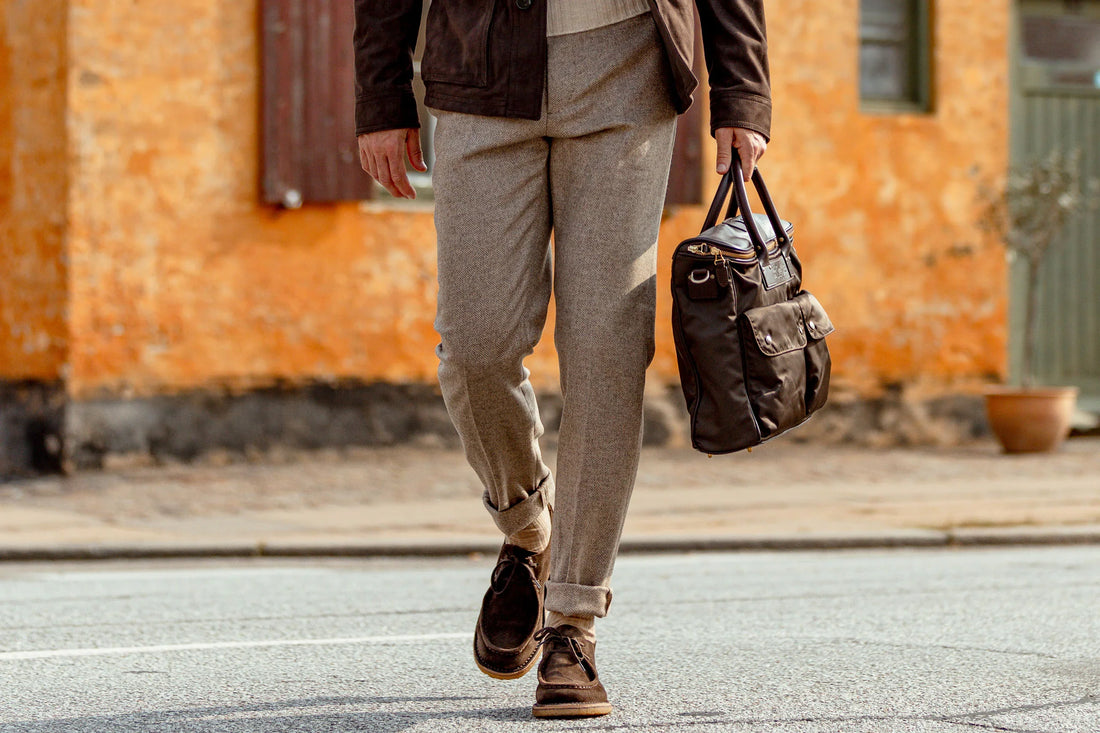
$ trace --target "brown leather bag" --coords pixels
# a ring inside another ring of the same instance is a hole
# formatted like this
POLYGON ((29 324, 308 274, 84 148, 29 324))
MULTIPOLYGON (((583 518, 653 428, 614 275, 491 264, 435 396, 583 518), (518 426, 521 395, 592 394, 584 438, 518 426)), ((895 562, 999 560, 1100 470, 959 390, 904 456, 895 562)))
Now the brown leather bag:
POLYGON ((677 245, 672 262, 673 327, 681 384, 690 415, 693 448, 709 454, 728 453, 752 447, 800 424, 826 403, 831 365, 830 355, 824 338, 835 329, 816 297, 801 289, 802 267, 792 244, 793 224, 780 219, 759 170, 751 176, 767 214, 753 216, 737 157, 721 181, 700 234, 677 245), (735 192, 724 221, 716 223, 732 184, 735 192))

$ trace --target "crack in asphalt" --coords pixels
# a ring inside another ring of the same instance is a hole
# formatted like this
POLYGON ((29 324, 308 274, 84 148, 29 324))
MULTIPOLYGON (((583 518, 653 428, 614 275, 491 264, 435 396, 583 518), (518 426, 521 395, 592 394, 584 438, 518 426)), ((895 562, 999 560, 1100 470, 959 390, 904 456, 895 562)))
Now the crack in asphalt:
POLYGON ((67 596, 17 599, 4 601, 4 607, 26 606, 36 604, 45 604, 52 605, 60 602, 67 603, 99 603, 105 601, 142 599, 143 598, 158 598, 163 594, 157 593, 126 593, 119 594, 88 596, 67 596))
POLYGON ((999 727, 992 723, 980 723, 966 718, 987 718, 996 716, 1067 708, 1085 704, 1097 704, 1100 700, 1096 695, 1087 695, 1083 698, 973 712, 942 715, 904 715, 886 716, 878 715, 810 717, 798 718, 751 718, 729 719, 716 712, 680 713, 685 716, 716 716, 705 720, 637 724, 627 723, 599 726, 588 729, 608 731, 638 729, 654 726, 659 728, 670 727, 684 728, 702 725, 733 725, 748 726, 798 724, 851 724, 885 722, 934 722, 1004 731, 1011 733, 1063 733, 1059 731, 1044 731, 1019 728, 999 727))
POLYGON ((591 727, 595 731, 618 731, 653 725, 681 727, 718 724, 731 725, 777 725, 797 723, 821 723, 828 724, 894 722, 923 722, 944 723, 974 727, 984 727, 989 730, 1017 733, 1063 733, 1051 731, 1041 731, 999 726, 995 724, 965 720, 969 718, 991 718, 1000 715, 1072 708, 1082 704, 1100 704, 1100 697, 1088 693, 1084 698, 1076 700, 1063 700, 964 713, 929 715, 842 715, 805 718, 750 718, 728 719, 719 712, 685 712, 680 715, 711 716, 710 720, 680 721, 668 723, 620 723, 591 727))
MULTIPOLYGON (((311 621, 315 620, 357 618, 379 616, 411 616, 456 613, 472 614, 478 609, 471 607, 460 607, 373 611, 362 611, 351 613, 318 614, 308 615, 301 614, 270 616, 252 616, 159 620, 143 620, 143 628, 164 627, 209 623, 213 624, 231 622, 238 623, 297 620, 311 621)), ((133 627, 133 621, 114 622, 82 623, 18 626, 0 626, 0 631, 47 631, 55 629, 133 627)))
POLYGON ((972 651, 1017 656, 1037 657, 1047 659, 1062 659, 1059 655, 1048 653, 1023 650, 1000 649, 974 646, 943 644, 914 644, 847 637, 823 637, 807 636, 803 637, 789 637, 819 641, 849 643, 861 646, 879 646, 903 649, 920 650, 932 648, 964 652, 972 651))
MULTIPOLYGON (((971 586, 964 589, 956 588, 932 588, 917 590, 903 590, 855 588, 848 592, 826 593, 807 593, 776 595, 744 596, 710 596, 702 598, 688 598, 666 601, 664 605, 692 605, 806 600, 807 601, 845 599, 860 596, 870 590, 874 590, 876 597, 893 597, 940 596, 951 593, 997 592, 1041 589, 1045 591, 1049 589, 1089 589, 1100 587, 1100 581, 1078 581, 1058 583, 1049 583, 1036 581, 1033 585, 1018 584, 971 586)), ((640 602, 629 603, 623 602, 620 607, 646 607, 646 603, 640 602)))
POLYGON ((983 727, 994 730, 1009 731, 1013 733, 1061 733, 1057 732, 998 726, 991 723, 982 723, 966 719, 971 718, 987 718, 1018 713, 1025 713, 1049 710, 1063 709, 1083 705, 1094 704, 1098 702, 1097 696, 1089 694, 1079 699, 1015 706, 967 713, 929 717, 925 719, 973 727, 983 727))
POLYGON ((1032 729, 1010 728, 990 724, 962 721, 943 721, 950 724, 987 730, 1001 731, 1005 733, 1052 733, 1048 731, 1041 731, 1032 729))

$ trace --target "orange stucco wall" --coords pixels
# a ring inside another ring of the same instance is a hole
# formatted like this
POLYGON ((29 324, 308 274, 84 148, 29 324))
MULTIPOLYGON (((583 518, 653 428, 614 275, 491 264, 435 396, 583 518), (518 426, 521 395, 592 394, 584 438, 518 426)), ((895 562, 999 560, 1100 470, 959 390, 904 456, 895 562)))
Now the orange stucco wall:
POLYGON ((66 140, 64 123, 66 62, 64 0, 42 0, 38 2, 0 2, 0 379, 31 379, 53 381, 63 376, 68 344, 65 240, 66 218, 66 140))
POLYGON ((278 211, 258 204, 259 127, 258 16, 256 2, 192 0, 167 4, 72 0, 69 130, 73 140, 71 241, 73 342, 71 391, 79 396, 97 392, 146 392, 223 383, 245 387, 278 379, 353 378, 412 381, 433 379, 433 337, 429 308, 434 296, 434 254, 430 213, 372 212, 351 204, 278 211))
POLYGON ((767 169, 781 186, 791 219, 797 223, 796 243, 807 264, 807 287, 818 293, 840 328, 832 343, 841 378, 866 388, 885 382, 953 384, 1004 373, 1007 295, 1004 253, 998 242, 980 230, 980 189, 1002 179, 1008 164, 1008 46, 1011 0, 976 3, 933 2, 933 113, 917 115, 861 114, 857 90, 858 1, 823 3, 810 0, 780 0, 768 6, 782 31, 772 34, 775 98, 774 150, 769 155, 767 169))
MULTIPOLYGON (((25 317, 0 295, 0 355, 39 347, 40 341, 17 340, 4 330, 39 323, 48 335, 39 370, 59 369, 59 355, 67 349, 69 391, 74 395, 147 393, 210 385, 249 386, 284 379, 434 380, 434 245, 430 211, 347 204, 278 211, 258 204, 259 129, 258 14, 255 0, 178 0, 172 3, 89 0, 47 3, 68 6, 65 133, 42 133, 33 143, 44 149, 67 137, 69 151, 48 171, 67 213, 53 237, 8 239, 13 197, 5 197, 1 285, 8 292, 11 254, 43 263, 48 282, 15 287, 18 303, 41 300, 25 317), (52 296, 67 294, 70 339, 66 342, 64 308, 50 321, 52 296)), ((807 267, 807 287, 818 294, 840 328, 832 340, 838 381, 868 392, 895 380, 945 387, 1003 372, 1005 333, 1005 272, 1000 250, 978 230, 978 186, 999 177, 1007 162, 1007 66, 1008 0, 980 4, 936 3, 934 109, 931 115, 874 115, 860 112, 857 89, 857 1, 771 0, 772 60, 775 100, 774 140, 763 165, 784 216, 796 222, 796 243, 807 267)), ((687 206, 671 213, 662 230, 662 279, 655 380, 674 381, 677 370, 668 326, 667 261, 674 244, 698 229, 701 209, 687 206)), ((0 2, 8 15, 0 58, 10 78, 13 8, 43 24, 44 4, 0 2)), ((6 90, 0 97, 4 184, 11 186, 13 102, 6 90)), ((530 363, 542 388, 556 382, 552 345, 545 344, 530 363)))

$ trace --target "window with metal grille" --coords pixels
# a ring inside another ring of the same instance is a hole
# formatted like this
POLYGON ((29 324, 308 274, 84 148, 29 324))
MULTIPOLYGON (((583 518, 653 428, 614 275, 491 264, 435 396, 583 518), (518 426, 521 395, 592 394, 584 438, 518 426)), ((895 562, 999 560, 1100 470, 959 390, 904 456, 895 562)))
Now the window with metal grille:
POLYGON ((1020 19, 1023 83, 1027 86, 1041 85, 1092 90, 1100 88, 1100 3, 1093 6, 1091 17, 1082 14, 1057 16, 1053 15, 1024 13, 1020 19))
POLYGON ((859 86, 861 100, 865 108, 886 111, 928 110, 930 99, 930 37, 928 0, 861 0, 860 7, 859 86))

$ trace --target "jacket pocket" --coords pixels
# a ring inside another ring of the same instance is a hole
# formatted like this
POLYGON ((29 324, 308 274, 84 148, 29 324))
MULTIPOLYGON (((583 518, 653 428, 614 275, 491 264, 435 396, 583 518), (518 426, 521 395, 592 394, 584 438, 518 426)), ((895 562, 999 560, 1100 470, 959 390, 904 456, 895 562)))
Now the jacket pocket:
POLYGON ((483 87, 488 86, 489 51, 489 32, 497 0, 436 0, 430 5, 426 28, 426 43, 421 73, 424 81, 458 84, 466 86, 483 87))
POLYGON ((793 300, 777 304, 751 309, 744 313, 741 320, 741 331, 746 389, 758 422, 761 438, 766 438, 784 431, 802 422, 807 416, 805 399, 807 362, 805 356, 807 337, 800 305, 793 300))

